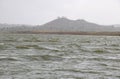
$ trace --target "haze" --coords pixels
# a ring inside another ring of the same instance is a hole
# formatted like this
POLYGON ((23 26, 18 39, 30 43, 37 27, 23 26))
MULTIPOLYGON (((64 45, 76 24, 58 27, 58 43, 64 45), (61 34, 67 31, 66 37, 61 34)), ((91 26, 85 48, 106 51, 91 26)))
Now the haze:
POLYGON ((120 0, 0 0, 0 23, 17 24, 25 24, 40 25, 52 20, 58 17, 59 16, 64 16, 70 19, 74 19, 72 20, 79 19, 84 19, 88 21, 104 25, 119 24, 120 24, 120 0))

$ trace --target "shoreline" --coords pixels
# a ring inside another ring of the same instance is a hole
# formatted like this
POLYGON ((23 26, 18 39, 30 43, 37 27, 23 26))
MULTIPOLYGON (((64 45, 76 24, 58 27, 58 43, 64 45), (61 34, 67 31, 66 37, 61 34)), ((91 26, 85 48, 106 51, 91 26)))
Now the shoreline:
POLYGON ((65 35, 93 35, 104 36, 102 35, 109 36, 120 36, 120 32, 49 32, 45 31, 47 32, 35 31, 22 31, 18 32, 12 32, 7 34, 52 34, 65 35))

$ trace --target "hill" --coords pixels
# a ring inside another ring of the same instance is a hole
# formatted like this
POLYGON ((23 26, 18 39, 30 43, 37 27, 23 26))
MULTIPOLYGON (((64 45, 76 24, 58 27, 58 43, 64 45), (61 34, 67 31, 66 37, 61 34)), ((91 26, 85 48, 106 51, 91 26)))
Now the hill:
POLYGON ((108 26, 96 24, 94 23, 88 22, 82 19, 78 20, 71 20, 64 17, 60 17, 62 18, 58 18, 43 25, 39 26, 37 26, 37 29, 47 31, 53 31, 66 32, 67 31, 68 32, 72 31, 73 32, 81 32, 79 31, 88 32, 103 32, 101 31, 108 32, 113 32, 120 31, 120 28, 117 28, 112 25, 108 26))

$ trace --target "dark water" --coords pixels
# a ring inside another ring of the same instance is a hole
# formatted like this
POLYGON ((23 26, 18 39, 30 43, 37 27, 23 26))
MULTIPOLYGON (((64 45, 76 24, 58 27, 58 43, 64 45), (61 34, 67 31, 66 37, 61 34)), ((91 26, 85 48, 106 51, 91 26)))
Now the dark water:
POLYGON ((65 35, 36 35, 32 34, 16 35, 18 34, 11 35, 5 34, 1 34, 0 37, 0 79, 120 79, 120 37, 114 36, 115 37, 109 36, 93 36, 65 35))

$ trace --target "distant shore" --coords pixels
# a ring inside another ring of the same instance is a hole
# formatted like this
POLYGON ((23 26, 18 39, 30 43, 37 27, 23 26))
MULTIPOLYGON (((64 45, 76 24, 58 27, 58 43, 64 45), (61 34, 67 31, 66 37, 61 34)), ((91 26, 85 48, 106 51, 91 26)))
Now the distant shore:
POLYGON ((34 31, 21 31, 19 32, 13 32, 13 34, 61 34, 59 35, 63 34, 76 35, 100 35, 113 36, 120 36, 120 32, 48 32, 34 31))

